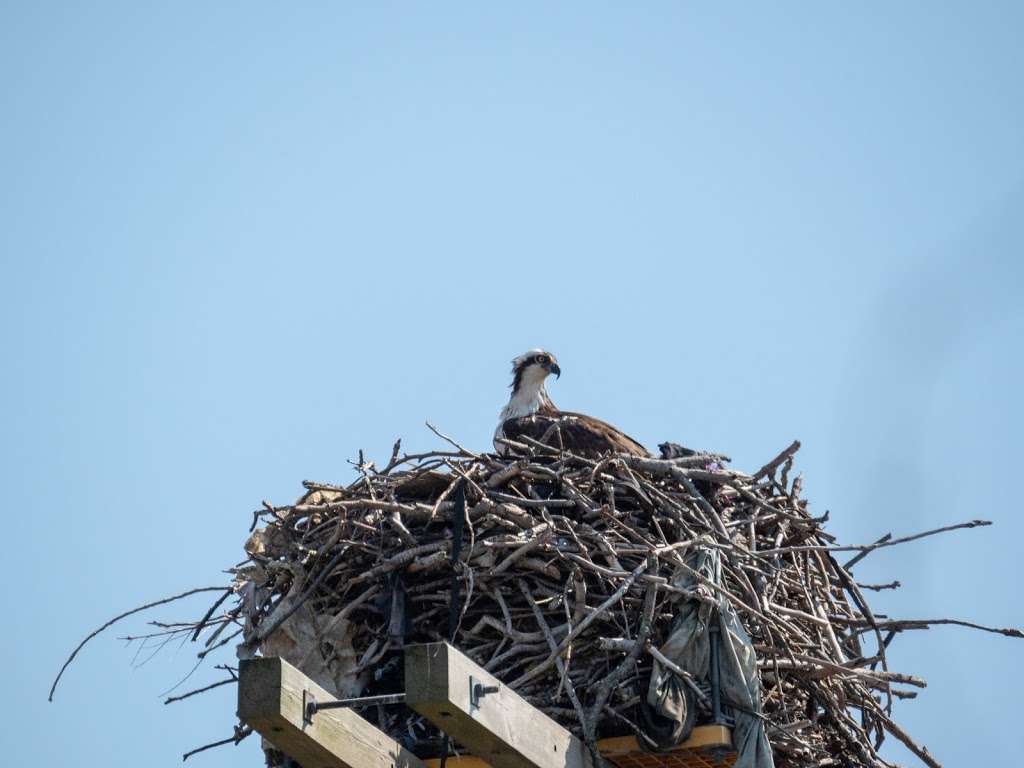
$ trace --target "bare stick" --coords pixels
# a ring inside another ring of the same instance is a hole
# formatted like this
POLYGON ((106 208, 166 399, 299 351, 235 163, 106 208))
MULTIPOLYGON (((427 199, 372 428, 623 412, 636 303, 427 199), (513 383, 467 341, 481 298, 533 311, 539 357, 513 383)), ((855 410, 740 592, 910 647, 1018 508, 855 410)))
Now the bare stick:
POLYGON ((164 702, 165 705, 176 702, 221 686, 239 682, 236 677, 232 677, 206 686, 198 689, 193 690, 179 696, 171 697, 167 698, 164 702))
POLYGON ((758 480, 773 474, 779 466, 791 458, 800 449, 801 445, 800 440, 794 440, 791 444, 773 459, 765 465, 752 476, 752 481, 756 482, 758 480))
MULTIPOLYGON (((956 619, 928 619, 924 620, 892 620, 878 621, 876 625, 879 629, 890 629, 898 631, 927 629, 931 626, 940 625, 952 625, 961 626, 1014 638, 1024 638, 1024 631, 1014 628, 998 628, 956 619)), ((834 617, 835 621, 847 624, 852 626, 869 628, 867 620, 857 619, 847 619, 843 617, 834 617)))
POLYGON ((64 672, 80 651, 88 641, 119 621, 131 615, 199 593, 224 590, 223 586, 192 589, 174 596, 151 602, 118 615, 101 626, 86 636, 72 652, 61 668, 53 682, 49 692, 48 700, 52 702, 55 690, 64 672))
POLYGON ((214 603, 203 617, 198 623, 192 636, 190 641, 195 642, 198 638, 202 630, 218 607, 234 592, 231 588, 227 588, 222 596, 214 603))
POLYGON ((427 420, 426 425, 433 433, 453 446, 464 455, 479 459, 479 455, 465 448, 450 437, 442 433, 433 425, 427 420))
POLYGON ((968 522, 947 526, 900 538, 877 542, 869 545, 834 546, 830 545, 801 545, 762 550, 758 554, 763 555, 770 555, 778 553, 788 553, 810 551, 826 551, 830 552, 849 551, 861 551, 868 552, 885 547, 893 546, 941 533, 962 529, 992 525, 991 521, 979 520, 974 520, 968 522))
POLYGON ((249 736, 254 730, 248 726, 243 727, 235 726, 235 733, 232 737, 208 744, 207 744, 183 754, 182 760, 185 761, 190 757, 204 751, 228 744, 237 744, 249 736))

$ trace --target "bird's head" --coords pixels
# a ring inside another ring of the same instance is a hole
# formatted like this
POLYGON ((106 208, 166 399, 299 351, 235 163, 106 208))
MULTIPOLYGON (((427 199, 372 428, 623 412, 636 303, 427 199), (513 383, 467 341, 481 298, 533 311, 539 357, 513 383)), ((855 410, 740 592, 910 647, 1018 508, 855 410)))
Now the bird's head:
POLYGON ((512 361, 513 367, 513 381, 512 388, 514 393, 520 390, 523 385, 539 387, 550 374, 555 374, 556 378, 560 376, 561 370, 554 355, 542 349, 538 348, 529 351, 517 357, 512 361))

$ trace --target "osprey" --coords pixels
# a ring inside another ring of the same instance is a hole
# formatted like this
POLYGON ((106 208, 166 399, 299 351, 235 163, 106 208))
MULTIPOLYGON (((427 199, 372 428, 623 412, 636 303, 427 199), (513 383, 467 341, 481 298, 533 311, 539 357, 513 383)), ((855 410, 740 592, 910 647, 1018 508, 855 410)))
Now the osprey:
POLYGON ((560 375, 560 368, 554 356, 542 349, 533 349, 514 359, 512 391, 509 402, 500 413, 498 426, 494 434, 496 451, 500 454, 508 453, 508 447, 498 441, 499 437, 514 440, 523 434, 537 440, 544 439, 550 444, 580 455, 596 456, 611 452, 649 456, 647 450, 635 440, 603 421, 583 414, 561 411, 552 402, 545 389, 545 381, 550 374, 560 375))

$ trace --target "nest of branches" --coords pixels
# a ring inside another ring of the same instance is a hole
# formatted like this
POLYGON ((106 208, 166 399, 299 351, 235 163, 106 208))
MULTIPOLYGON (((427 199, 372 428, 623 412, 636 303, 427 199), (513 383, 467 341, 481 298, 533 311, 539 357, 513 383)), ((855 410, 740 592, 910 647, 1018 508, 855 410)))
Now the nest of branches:
MULTIPOLYGON (((797 441, 751 475, 732 469, 726 456, 685 451, 678 458, 582 457, 524 437, 525 443, 508 443, 509 455, 478 454, 462 449, 401 456, 399 443, 384 468, 359 460, 359 479, 346 487, 307 481, 299 502, 279 508, 268 504, 254 514, 245 563, 233 569, 234 583, 200 621, 163 630, 206 640, 205 655, 238 639, 238 656, 281 655, 339 698, 401 691, 402 647, 408 643, 448 640, 526 699, 592 745, 598 736, 644 732, 641 707, 654 660, 673 668, 658 649, 669 633, 679 600, 729 601, 754 645, 760 681, 763 725, 777 766, 889 766, 877 751, 887 734, 902 742, 930 767, 939 763, 893 721, 893 702, 914 696, 925 681, 890 668, 885 653, 900 632, 955 620, 903 621, 873 615, 864 590, 891 587, 858 584, 851 570, 870 551, 940 532, 988 523, 976 521, 862 546, 839 546, 801 497, 801 477, 791 477, 797 441), (689 550, 697 546, 719 551, 722 580, 685 589, 677 586, 689 550)), ((438 754, 439 733, 405 707, 373 707, 360 713, 421 755, 438 754)), ((678 670, 695 694, 699 720, 709 714, 707 683, 678 670)), ((967 625, 1020 638, 1020 631, 967 625)), ((241 727, 223 743, 236 742, 250 731, 241 727)))
MULTIPOLYGON (((673 607, 681 597, 714 602, 724 595, 740 617, 754 645, 762 685, 763 719, 777 766, 832 765, 884 766, 877 750, 888 733, 903 742, 929 766, 938 763, 891 719, 894 699, 913 697, 924 681, 890 669, 885 654, 895 635, 922 623, 877 619, 850 569, 871 550, 931 533, 859 547, 839 547, 801 497, 801 477, 790 478, 797 442, 751 475, 729 468, 726 456, 693 452, 673 460, 620 456, 591 460, 531 440, 509 444, 509 456, 477 455, 462 449, 400 457, 398 444, 387 467, 359 464, 360 479, 346 487, 306 482, 307 493, 293 506, 266 508, 246 547, 252 563, 236 571, 246 653, 284 656, 342 698, 400 690, 400 655, 403 644, 447 639, 526 699, 592 744, 596 736, 642 731, 638 709, 652 662, 673 621, 673 607), (723 580, 680 595, 672 577, 685 567, 687 549, 699 545, 721 552, 723 580), (466 520, 456 527, 454 495, 464 480, 466 520), (841 552, 856 553, 841 563, 841 552)), ((363 713, 396 738, 427 752, 437 733, 410 711, 379 709, 363 713)), ((708 715, 705 681, 692 681, 701 715, 708 715)), ((942 530, 985 524, 977 520, 942 530)))

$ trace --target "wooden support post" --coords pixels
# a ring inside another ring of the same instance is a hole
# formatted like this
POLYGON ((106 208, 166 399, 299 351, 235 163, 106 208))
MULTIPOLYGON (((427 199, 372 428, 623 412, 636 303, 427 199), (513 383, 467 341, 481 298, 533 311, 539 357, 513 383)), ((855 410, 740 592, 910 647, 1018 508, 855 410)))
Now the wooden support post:
POLYGON ((405 647, 406 704, 425 717, 494 768, 590 768, 592 762, 588 751, 580 740, 523 699, 448 643, 440 642, 405 647), (477 686, 483 697, 475 696, 470 686, 477 686))
POLYGON ((274 657, 240 661, 238 696, 238 716, 280 750, 306 768, 425 768, 421 760, 350 709, 332 709, 318 712, 309 723, 304 720, 304 692, 308 692, 320 703, 335 701, 332 696, 297 669, 282 659, 274 657))

